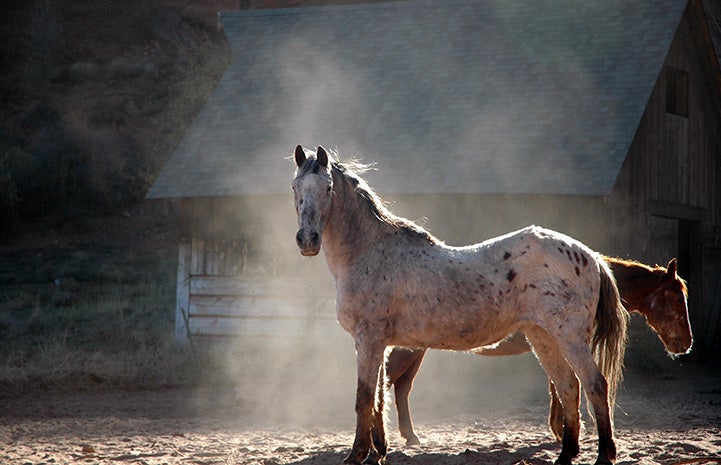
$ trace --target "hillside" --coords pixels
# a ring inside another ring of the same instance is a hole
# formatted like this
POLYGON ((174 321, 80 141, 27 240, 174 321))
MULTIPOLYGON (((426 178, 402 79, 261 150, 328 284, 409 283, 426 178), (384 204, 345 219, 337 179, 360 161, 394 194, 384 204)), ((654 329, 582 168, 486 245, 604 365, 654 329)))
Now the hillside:
POLYGON ((52 2, 38 0, 34 2, 13 1, 6 5, 0 37, 0 68, 4 70, 0 82, 0 173, 0 213, 4 219, 2 228, 5 232, 36 217, 72 218, 80 214, 107 214, 141 199, 190 122, 213 88, 228 63, 229 53, 221 33, 181 15, 179 8, 146 1, 52 2))
POLYGON ((166 362, 160 362, 172 334, 176 243, 174 202, 143 202, 145 193, 226 68, 231 56, 223 35, 207 22, 207 17, 180 4, 140 0, 118 1, 13 1, 4 2, 0 36, 0 260, 0 382, 20 387, 25 381, 61 381, 84 373, 94 380, 143 378, 166 362), (150 361, 144 356, 155 353, 150 361))

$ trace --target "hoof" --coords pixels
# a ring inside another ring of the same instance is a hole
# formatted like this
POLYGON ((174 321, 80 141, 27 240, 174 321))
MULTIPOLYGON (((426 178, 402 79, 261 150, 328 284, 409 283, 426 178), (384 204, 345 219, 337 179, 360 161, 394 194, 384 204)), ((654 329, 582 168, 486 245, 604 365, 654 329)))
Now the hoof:
POLYGON ((383 458, 378 459, 374 457, 373 458, 369 457, 363 462, 363 465, 384 465, 385 463, 385 459, 383 458))
POLYGON ((406 446, 413 446, 420 445, 421 443, 419 439, 416 435, 409 436, 411 437, 406 438, 406 446))
POLYGON ((362 465, 361 462, 353 458, 352 454, 343 460, 343 464, 354 465, 362 465))
POLYGON ((363 461, 363 465, 383 465, 385 462, 385 456, 380 454, 379 453, 375 451, 371 451, 365 460, 363 461))
POLYGON ((556 465, 571 465, 572 463, 572 458, 566 454, 562 452, 558 459, 553 463, 556 465))

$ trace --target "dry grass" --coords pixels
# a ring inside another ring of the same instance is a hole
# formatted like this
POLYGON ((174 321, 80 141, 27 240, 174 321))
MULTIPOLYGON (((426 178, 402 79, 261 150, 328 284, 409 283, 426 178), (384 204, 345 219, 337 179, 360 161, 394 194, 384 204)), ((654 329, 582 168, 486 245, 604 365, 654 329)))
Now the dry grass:
POLYGON ((231 56, 221 33, 184 17, 173 2, 134 0, 120 3, 111 1, 8 1, 2 6, 4 20, 0 28, 0 102, 0 319, 0 385, 19 390, 30 384, 86 388, 97 385, 155 386, 193 381, 193 357, 175 348, 172 340, 176 258, 175 207, 172 203, 146 204, 139 202, 223 72, 231 56))

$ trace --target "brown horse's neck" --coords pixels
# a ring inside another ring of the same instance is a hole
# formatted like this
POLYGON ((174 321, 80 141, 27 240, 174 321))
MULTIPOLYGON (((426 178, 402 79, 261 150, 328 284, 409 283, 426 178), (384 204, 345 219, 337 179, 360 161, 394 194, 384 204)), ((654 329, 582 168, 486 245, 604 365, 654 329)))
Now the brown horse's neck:
POLYGON ((624 305, 630 313, 633 311, 646 315, 651 311, 646 302, 646 297, 653 292, 658 289, 660 279, 665 271, 665 269, 659 267, 655 268, 633 261, 610 257, 603 257, 610 267, 616 279, 618 288, 624 305))

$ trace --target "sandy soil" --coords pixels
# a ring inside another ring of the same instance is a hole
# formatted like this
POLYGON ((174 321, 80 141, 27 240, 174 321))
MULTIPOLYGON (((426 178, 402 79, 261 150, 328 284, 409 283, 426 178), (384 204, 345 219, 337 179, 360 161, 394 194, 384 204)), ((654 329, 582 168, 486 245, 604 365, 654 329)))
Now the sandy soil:
MULTIPOLYGON (((0 464, 262 464, 341 464, 352 442, 353 414, 350 393, 341 399, 323 393, 315 398, 300 395, 301 390, 286 386, 288 394, 270 401, 256 401, 253 393, 239 386, 141 391, 103 387, 85 391, 33 390, 0 397, 0 464), (282 406, 305 402, 309 415, 283 414, 283 408, 271 414, 269 408, 272 403, 282 406)), ((543 377, 535 373, 531 377, 499 376, 477 382, 472 391, 462 390, 452 382, 432 390, 420 376, 412 397, 417 431, 423 442, 421 446, 405 447, 395 425, 395 411, 389 414, 390 464, 450 465, 461 464, 552 464, 560 450, 546 426, 547 404, 543 377)), ((621 391, 616 421, 620 464, 654 464, 721 463, 721 374, 711 370, 681 371, 656 375, 628 375, 621 391)), ((595 431, 587 420, 577 464, 595 462, 595 431)), ((344 390, 351 390, 344 381, 344 390)))

